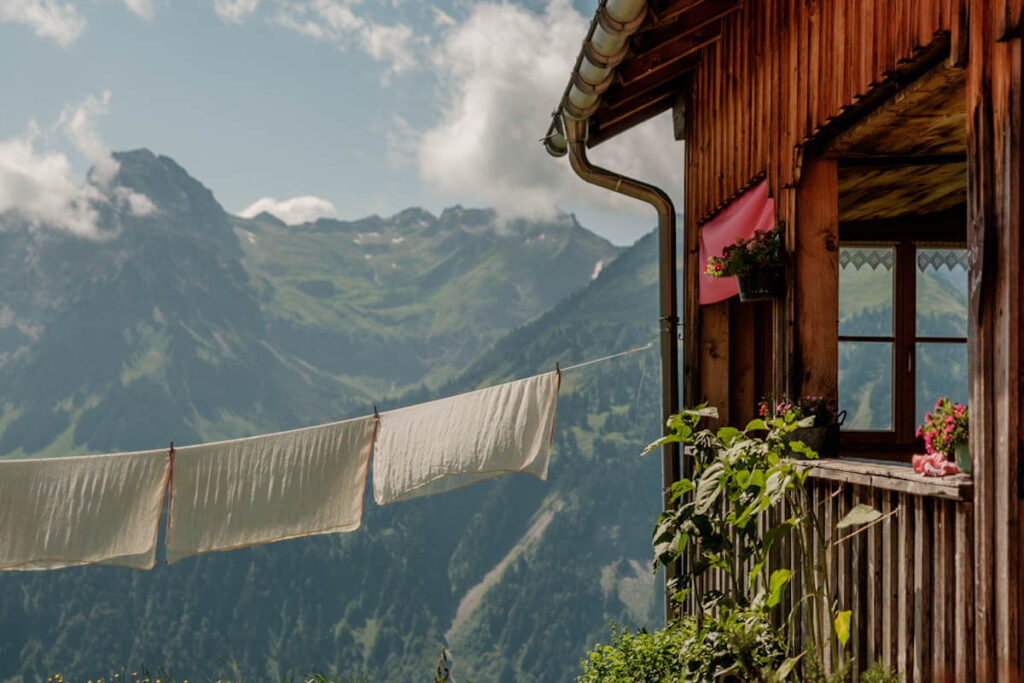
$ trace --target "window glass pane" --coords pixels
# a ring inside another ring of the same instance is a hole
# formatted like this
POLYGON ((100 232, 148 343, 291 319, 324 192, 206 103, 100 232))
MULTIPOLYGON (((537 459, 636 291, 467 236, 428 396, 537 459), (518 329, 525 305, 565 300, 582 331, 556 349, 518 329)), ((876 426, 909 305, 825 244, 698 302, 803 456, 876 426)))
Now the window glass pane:
POLYGON ((882 246, 840 246, 839 299, 839 334, 854 336, 891 336, 893 332, 893 292, 894 248, 882 246))
POLYGON ((875 430, 888 431, 893 429, 892 405, 893 377, 892 359, 893 355, 893 344, 888 342, 839 342, 838 352, 839 362, 839 408, 848 412, 842 429, 847 430, 875 430))
POLYGON ((955 403, 967 405, 968 395, 967 344, 916 343, 916 366, 915 425, 919 425, 923 422, 925 413, 932 410, 937 399, 941 397, 948 397, 955 403))
POLYGON ((967 250, 958 248, 918 248, 916 254, 916 336, 967 337, 967 250))

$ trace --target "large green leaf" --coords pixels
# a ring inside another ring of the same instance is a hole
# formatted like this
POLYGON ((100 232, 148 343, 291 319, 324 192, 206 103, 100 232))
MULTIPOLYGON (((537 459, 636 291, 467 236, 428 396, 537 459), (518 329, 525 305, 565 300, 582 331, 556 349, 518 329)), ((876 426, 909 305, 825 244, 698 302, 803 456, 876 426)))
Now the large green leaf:
POLYGON ((883 514, 870 505, 862 504, 858 504, 853 508, 836 525, 838 529, 854 526, 858 526, 878 520, 883 514))
POLYGON ((727 426, 719 429, 717 433, 717 438, 727 446, 731 446, 735 440, 741 433, 736 427, 727 426))
POLYGON ((769 583, 769 594, 766 603, 768 607, 773 607, 779 604, 783 590, 788 583, 792 575, 792 571, 788 569, 779 569, 772 572, 769 583))
POLYGON ((834 623, 835 632, 841 644, 845 646, 849 640, 852 611, 846 610, 838 613, 835 618, 834 623))
POLYGON ((776 675, 777 680, 786 680, 792 673, 795 666, 804 655, 806 652, 802 652, 794 657, 787 658, 777 670, 776 675))
POLYGON ((723 462, 717 461, 708 466, 702 474, 698 482, 695 497, 695 511, 699 514, 703 514, 707 512, 718 497, 721 489, 721 480, 725 470, 723 462))

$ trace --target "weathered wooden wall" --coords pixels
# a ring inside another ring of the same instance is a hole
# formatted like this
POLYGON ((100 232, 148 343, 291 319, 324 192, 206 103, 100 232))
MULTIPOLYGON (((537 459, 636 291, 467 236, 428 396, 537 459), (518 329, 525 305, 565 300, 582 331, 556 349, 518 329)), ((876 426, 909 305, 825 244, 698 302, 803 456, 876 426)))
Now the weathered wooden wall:
MULTIPOLYGON (((721 41, 709 46, 685 93, 686 296, 684 313, 686 403, 706 400, 718 406, 725 422, 746 421, 762 385, 779 392, 798 392, 802 378, 797 364, 801 332, 796 314, 807 300, 811 280, 790 268, 787 298, 767 308, 732 301, 697 307, 697 227, 758 175, 767 174, 779 219, 787 224, 787 249, 801 268, 814 261, 811 251, 800 254, 805 226, 821 207, 797 207, 806 152, 890 93, 922 63, 933 63, 937 54, 967 70, 968 243, 971 253, 970 279, 971 449, 975 466, 973 496, 968 503, 844 484, 841 499, 847 503, 861 498, 901 512, 834 558, 847 572, 847 603, 861 616, 854 646, 863 665, 880 653, 910 680, 1021 680, 1024 546, 1020 522, 1024 507, 1018 491, 1023 439, 1024 333, 1021 328, 1022 192, 1022 0, 771 0, 743 3, 740 10, 724 19, 721 41), (762 359, 772 357, 768 381, 762 359)), ((810 386, 820 386, 832 360, 818 357, 810 386)), ((831 172, 814 183, 832 184, 831 172)))
POLYGON ((969 301, 971 451, 975 466, 975 515, 976 605, 974 644, 978 655, 977 680, 1015 681, 1020 679, 1022 590, 1021 574, 1023 546, 1020 527, 1019 470, 1022 450, 1021 405, 1021 276, 1021 76, 1020 4, 971 0, 970 51, 967 67, 968 188, 969 301), (990 13, 993 4, 1003 10, 990 13))

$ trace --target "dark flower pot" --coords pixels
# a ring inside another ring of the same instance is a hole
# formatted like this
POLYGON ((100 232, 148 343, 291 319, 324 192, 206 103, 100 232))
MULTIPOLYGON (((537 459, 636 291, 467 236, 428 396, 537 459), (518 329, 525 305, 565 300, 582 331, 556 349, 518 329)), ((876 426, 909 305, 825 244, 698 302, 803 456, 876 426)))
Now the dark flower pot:
POLYGON ((838 456, 839 446, 839 424, 820 427, 797 428, 790 436, 790 440, 797 440, 802 442, 821 458, 830 458, 838 456))
POLYGON ((754 271, 745 275, 737 276, 740 300, 744 302, 769 300, 780 296, 784 286, 782 268, 773 268, 754 271))
POLYGON ((841 411, 837 416, 834 423, 826 426, 815 426, 797 429, 789 435, 789 440, 798 440, 802 442, 817 454, 819 458, 834 458, 839 456, 840 430, 846 416, 846 411, 841 411))

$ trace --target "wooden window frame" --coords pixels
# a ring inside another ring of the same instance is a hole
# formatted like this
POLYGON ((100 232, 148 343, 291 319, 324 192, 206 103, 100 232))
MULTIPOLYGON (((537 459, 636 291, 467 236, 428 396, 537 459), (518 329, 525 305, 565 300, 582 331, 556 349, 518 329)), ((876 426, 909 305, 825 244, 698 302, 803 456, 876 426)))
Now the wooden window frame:
POLYGON ((894 245, 894 268, 893 299, 894 315, 892 336, 872 336, 838 335, 836 343, 844 341, 883 342, 893 344, 892 423, 893 429, 889 431, 841 431, 840 454, 844 456, 909 462, 912 454, 924 452, 923 441, 915 436, 917 419, 915 415, 916 343, 966 343, 968 337, 919 337, 916 333, 916 247, 939 243, 966 249, 966 210, 960 206, 953 210, 922 217, 907 217, 861 222, 841 223, 839 227, 839 246, 858 243, 889 244, 894 245))

